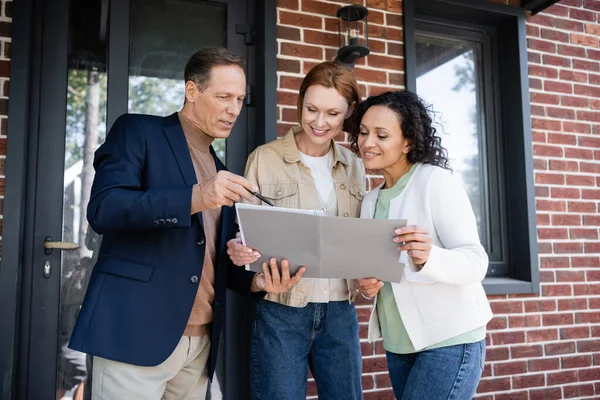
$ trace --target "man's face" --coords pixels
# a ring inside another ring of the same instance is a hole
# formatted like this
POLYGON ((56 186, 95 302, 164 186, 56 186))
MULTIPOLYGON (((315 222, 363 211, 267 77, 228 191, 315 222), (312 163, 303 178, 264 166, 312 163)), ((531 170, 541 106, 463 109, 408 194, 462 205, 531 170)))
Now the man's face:
POLYGON ((243 69, 234 65, 212 67, 210 81, 202 91, 191 81, 186 82, 186 104, 192 119, 204 133, 216 139, 228 137, 235 122, 241 111, 246 93, 246 78, 243 69))

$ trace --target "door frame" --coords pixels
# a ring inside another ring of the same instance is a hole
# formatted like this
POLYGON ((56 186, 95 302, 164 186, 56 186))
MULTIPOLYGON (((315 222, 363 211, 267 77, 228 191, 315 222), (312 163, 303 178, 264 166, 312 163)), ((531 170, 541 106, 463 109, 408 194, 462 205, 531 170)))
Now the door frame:
MULTIPOLYGON (((34 238, 34 226, 36 202, 43 201, 44 193, 36 193, 39 155, 40 150, 38 146, 40 131, 40 119, 45 110, 41 109, 43 79, 47 79, 42 68, 45 37, 41 23, 51 12, 60 15, 61 11, 48 9, 49 0, 20 0, 13 5, 8 132, 2 241, 2 259, 0 263, 0 320, 3 326, 0 338, 0 397, 4 399, 14 398, 23 399, 27 397, 29 369, 39 355, 34 355, 30 360, 31 300, 34 275, 41 273, 41 267, 33 264, 33 254, 39 241, 34 238)), ((277 138, 276 15, 276 0, 258 0, 248 11, 248 22, 255 27, 255 43, 250 49, 249 57, 255 57, 255 71, 249 71, 249 83, 254 85, 254 97, 253 116, 249 118, 249 132, 246 149, 232 149, 237 171, 249 152, 258 145, 277 138)), ((118 8, 129 0, 110 0, 118 8)), ((53 23, 49 33, 55 31, 61 24, 53 23)), ((64 53, 65 73, 63 83, 66 78, 66 53, 64 53)), ((63 147, 64 143, 59 143, 56 148, 63 147)), ((69 0, 60 0, 67 5, 69 0)))

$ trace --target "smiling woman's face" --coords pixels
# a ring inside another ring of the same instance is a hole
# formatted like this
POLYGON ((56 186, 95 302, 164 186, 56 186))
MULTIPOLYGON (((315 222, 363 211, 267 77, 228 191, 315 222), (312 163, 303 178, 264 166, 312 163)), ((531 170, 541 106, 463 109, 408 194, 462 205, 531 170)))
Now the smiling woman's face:
POLYGON ((330 143, 331 139, 342 132, 342 128, 348 112, 348 104, 346 99, 334 88, 329 88, 319 85, 313 85, 306 90, 303 103, 301 125, 303 129, 303 137, 299 146, 301 151, 308 154, 321 153, 329 151, 330 143))
POLYGON ((396 169, 401 163, 406 161, 406 155, 410 149, 408 141, 403 134, 397 114, 386 106, 379 105, 370 107, 363 116, 360 125, 360 131, 358 139, 358 147, 366 169, 377 170, 396 169))

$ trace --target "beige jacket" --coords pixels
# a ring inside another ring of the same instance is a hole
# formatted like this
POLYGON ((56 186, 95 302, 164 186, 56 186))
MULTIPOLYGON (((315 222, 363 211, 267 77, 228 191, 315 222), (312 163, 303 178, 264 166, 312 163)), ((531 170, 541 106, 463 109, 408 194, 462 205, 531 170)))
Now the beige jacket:
MULTIPOLYGON (((294 136, 303 130, 298 126, 291 129, 283 139, 274 141, 258 147, 249 157, 246 166, 245 177, 250 181, 258 185, 261 194, 267 198, 277 207, 308 209, 319 209, 321 205, 317 189, 309 168, 302 163, 300 155, 294 136)), ((359 217, 364 191, 365 172, 363 162, 349 150, 332 141, 334 152, 334 163, 332 172, 338 203, 338 217, 359 217)), ((297 307, 303 307, 307 305, 312 293, 319 285, 319 279, 304 278, 284 294, 268 294, 265 299, 290 306, 297 307)), ((352 281, 348 281, 347 285, 351 302, 355 297, 355 291, 352 281)))

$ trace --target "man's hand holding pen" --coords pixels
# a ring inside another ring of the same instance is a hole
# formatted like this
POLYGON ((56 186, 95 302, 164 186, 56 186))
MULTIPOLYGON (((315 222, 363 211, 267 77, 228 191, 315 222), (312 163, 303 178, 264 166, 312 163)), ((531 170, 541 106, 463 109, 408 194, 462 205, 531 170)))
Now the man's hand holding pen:
POLYGON ((254 184, 242 177, 227 171, 221 170, 214 177, 204 184, 200 185, 194 185, 192 193, 192 204, 191 215, 209 209, 215 209, 224 206, 232 206, 236 202, 240 202, 243 198, 252 203, 254 197, 253 193, 258 191, 258 187, 254 184))

